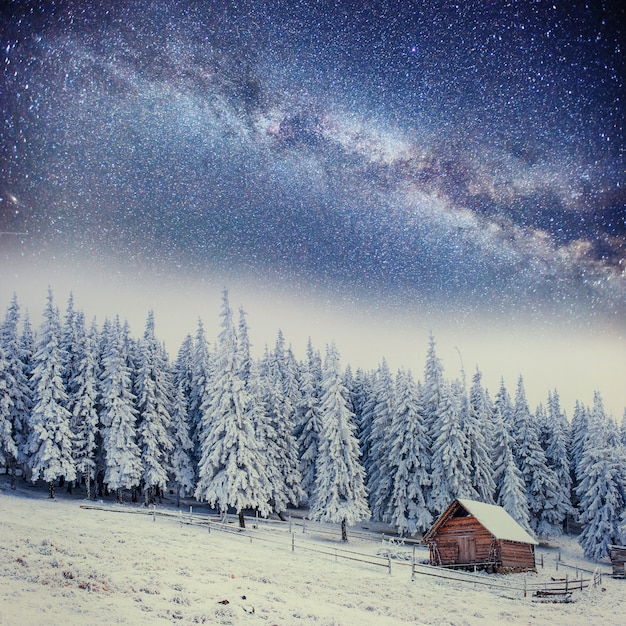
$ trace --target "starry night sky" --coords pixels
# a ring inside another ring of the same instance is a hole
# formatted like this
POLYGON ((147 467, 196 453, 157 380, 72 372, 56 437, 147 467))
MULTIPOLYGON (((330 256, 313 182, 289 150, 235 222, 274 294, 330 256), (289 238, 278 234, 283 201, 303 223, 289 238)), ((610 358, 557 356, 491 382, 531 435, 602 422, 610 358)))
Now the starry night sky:
POLYGON ((446 316, 450 323, 491 318, 541 326, 547 318, 577 328, 608 329, 623 346, 626 314, 626 185, 624 139, 625 11, 619 2, 508 1, 444 2, 177 2, 109 2, 3 2, 1 12, 0 247, 11 289, 52 268, 88 267, 95 279, 111 265, 131 285, 134 277, 157 284, 179 279, 246 283, 324 303, 407 316, 446 316))

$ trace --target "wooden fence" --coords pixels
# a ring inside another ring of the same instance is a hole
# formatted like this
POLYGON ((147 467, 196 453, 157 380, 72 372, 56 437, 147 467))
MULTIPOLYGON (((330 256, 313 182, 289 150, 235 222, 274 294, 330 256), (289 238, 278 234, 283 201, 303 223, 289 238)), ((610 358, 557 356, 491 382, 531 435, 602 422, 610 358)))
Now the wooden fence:
MULTIPOLYGON (((191 505, 188 512, 151 509, 83 504, 80 509, 132 514, 149 515, 155 522, 158 517, 167 518, 180 524, 205 527, 209 533, 214 532, 228 533, 251 541, 258 540, 270 545, 276 545, 291 552, 302 551, 327 556, 337 561, 342 559, 386 569, 390 575, 393 569, 402 568, 410 569, 411 582, 421 575, 471 586, 482 586, 521 594, 526 598, 529 594, 538 598, 569 598, 573 592, 600 586, 602 582, 602 574, 566 564, 557 555, 556 568, 567 567, 577 570, 576 576, 570 579, 568 575, 562 578, 537 583, 529 582, 526 576, 521 584, 518 579, 481 573, 464 572, 450 568, 428 565, 417 559, 418 541, 399 539, 389 535, 382 535, 382 542, 394 549, 381 550, 382 554, 375 555, 363 553, 343 547, 314 544, 296 538, 301 534, 306 534, 339 539, 339 530, 326 524, 314 523, 304 519, 283 521, 270 520, 259 518, 247 518, 247 528, 241 528, 236 524, 237 516, 221 516, 194 513, 191 505), (283 534, 277 533, 277 529, 283 530, 283 534), (405 545, 411 549, 402 550, 405 545)), ((380 544, 381 535, 351 530, 350 535, 380 544)))

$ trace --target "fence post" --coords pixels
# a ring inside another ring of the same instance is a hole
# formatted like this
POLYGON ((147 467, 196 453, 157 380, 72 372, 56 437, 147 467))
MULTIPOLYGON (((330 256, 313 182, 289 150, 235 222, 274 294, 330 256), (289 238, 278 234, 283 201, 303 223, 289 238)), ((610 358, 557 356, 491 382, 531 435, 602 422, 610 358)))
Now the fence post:
POLYGON ((388 571, 391 576, 391 558, 392 557, 388 556, 388 571))
POLYGON ((306 534, 306 517, 304 517, 303 520, 303 531, 302 529, 303 534, 306 534))
POLYGON ((153 522, 157 521, 156 520, 156 506, 157 505, 153 504, 152 512, 153 522))
POLYGON ((543 570, 544 566, 544 556, 545 555, 541 554, 541 567, 543 570))
POLYGON ((291 537, 292 541, 291 540, 292 548, 292 552, 295 552, 295 534, 293 533, 291 533, 291 537))
POLYGON ((189 511, 189 517, 190 525, 192 522, 192 507, 190 504, 189 511))
POLYGON ((290 514, 289 517, 289 532, 292 533, 292 519, 290 514))
POLYGON ((556 567, 556 571, 560 570, 559 569, 559 555, 557 555, 555 565, 556 567))
POLYGON ((565 581, 565 593, 568 593, 568 586, 569 578, 569 574, 566 574, 565 581))
POLYGON ((524 597, 527 597, 527 580, 525 575, 524 580, 524 588, 523 593, 524 597))

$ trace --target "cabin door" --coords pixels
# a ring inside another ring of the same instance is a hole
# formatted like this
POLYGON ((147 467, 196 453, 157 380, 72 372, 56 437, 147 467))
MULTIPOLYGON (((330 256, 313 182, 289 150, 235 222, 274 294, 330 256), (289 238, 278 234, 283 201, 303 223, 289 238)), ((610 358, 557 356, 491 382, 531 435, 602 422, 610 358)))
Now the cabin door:
POLYGON ((476 542, 474 537, 463 536, 458 538, 459 550, 459 563, 463 564, 472 563, 476 563, 476 542))

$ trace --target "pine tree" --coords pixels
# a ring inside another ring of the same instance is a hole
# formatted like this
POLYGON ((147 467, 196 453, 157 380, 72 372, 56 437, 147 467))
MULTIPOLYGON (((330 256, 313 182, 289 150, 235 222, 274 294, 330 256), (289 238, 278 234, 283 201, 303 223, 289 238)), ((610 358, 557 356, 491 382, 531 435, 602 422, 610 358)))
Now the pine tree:
POLYGON ((532 530, 530 524, 530 514, 523 475, 517 466, 511 449, 507 447, 504 459, 500 484, 497 495, 497 504, 501 505, 517 523, 532 534, 532 530))
POLYGON ((399 371, 396 377, 395 407, 390 432, 390 467, 393 479, 392 490, 389 505, 384 519, 393 525, 401 535, 407 534, 414 535, 419 532, 425 532, 431 525, 433 519, 427 505, 431 483, 430 476, 430 443, 425 424, 424 411, 420 397, 421 391, 410 372, 399 371))
POLYGON ((347 391, 342 382, 338 353, 334 345, 327 348, 322 385, 321 409, 322 425, 320 437, 318 467, 315 490, 310 515, 313 520, 341 523, 343 542, 348 540, 347 527, 361 520, 368 519, 370 514, 368 509, 364 470, 359 460, 360 453, 351 414, 347 405, 347 391))
POLYGON ((209 388, 211 384, 211 360, 209 350, 209 345, 206 339, 202 322, 199 319, 195 338, 193 354, 191 391, 188 400, 188 420, 191 438, 194 445, 194 461, 197 465, 201 455, 202 406, 208 401, 209 388))
POLYGON ((599 559, 608 555, 610 544, 619 544, 622 538, 623 513, 626 509, 626 484, 623 467, 626 462, 626 457, 615 422, 606 415, 600 393, 595 391, 592 411, 589 417, 589 429, 580 466, 581 480, 576 490, 579 500, 580 520, 584 527, 578 539, 587 558, 599 559))
POLYGON ((560 399, 556 388, 548 397, 548 407, 546 425, 547 440, 545 449, 546 459, 549 468, 554 472, 558 488, 556 510, 557 522, 562 529, 568 515, 574 515, 571 499, 572 481, 568 454, 569 436, 569 426, 567 419, 560 406, 560 399))
POLYGON ((8 397, 9 420, 11 424, 12 437, 17 449, 17 453, 15 457, 9 455, 8 459, 12 472, 12 489, 16 486, 15 478, 17 466, 26 467, 28 456, 29 418, 32 407, 32 391, 29 384, 34 341, 27 318, 25 319, 23 335, 19 335, 20 308, 15 293, 7 310, 6 316, 0 328, 0 344, 3 348, 6 361, 6 368, 3 376, 6 387, 6 393, 8 397))
POLYGON ((373 408, 373 420, 369 444, 370 460, 367 484, 370 495, 370 503, 373 519, 382 520, 385 512, 388 508, 392 490, 393 477, 390 465, 390 432, 395 404, 394 391, 394 381, 386 361, 384 359, 378 370, 373 391, 375 402, 373 408))
POLYGON ((511 434, 512 416, 513 410, 511 400, 502 379, 500 387, 495 399, 492 417, 491 436, 492 462, 494 470, 493 478, 495 485, 495 502, 506 510, 522 527, 531 533, 529 510, 524 479, 516 464, 513 452, 515 445, 515 440, 511 434))
POLYGON ((321 364, 319 364, 319 353, 314 352, 310 338, 307 347, 307 363, 302 368, 300 383, 301 387, 301 399, 299 404, 296 408, 298 425, 295 434, 298 443, 300 464, 300 470, 302 477, 302 486, 308 501, 314 492, 319 442, 319 435, 322 425, 319 406, 321 390, 321 364))
POLYGON ((49 288, 47 303, 34 361, 33 379, 34 405, 30 419, 30 436, 28 444, 31 479, 34 483, 40 476, 49 484, 50 498, 54 498, 54 481, 61 477, 70 481, 75 479, 76 475, 75 465, 72 456, 72 435, 70 429, 70 412, 66 409, 67 395, 64 388, 62 375, 65 358, 60 345, 61 327, 58 311, 53 304, 52 292, 49 288))
MULTIPOLYGON (((76 465, 76 469, 85 479, 87 500, 91 495, 91 481, 95 478, 97 438, 99 427, 99 417, 97 412, 98 402, 98 383, 100 372, 97 358, 98 342, 98 329, 94 318, 89 333, 84 335, 82 347, 77 355, 76 371, 72 383, 75 390, 72 403, 72 431, 74 435, 74 447, 73 454, 76 465)), ((85 329, 81 313, 77 322, 79 328, 85 329)))
POLYGON ((433 444, 432 455, 432 497, 431 510, 437 514, 442 513, 449 505, 454 498, 467 498, 476 499, 477 495, 471 483, 471 467, 469 459, 468 441, 463 428, 462 411, 462 404, 465 391, 461 382, 457 380, 450 385, 443 386, 439 402, 439 409, 436 418, 439 425, 438 431, 439 435, 433 444))
POLYGON ((558 487, 555 474, 548 466, 545 454, 539 442, 536 424, 530 413, 526 399, 522 376, 519 377, 513 415, 516 441, 515 455, 517 464, 523 476, 525 485, 530 517, 530 528, 540 537, 548 538, 560 535, 561 530, 557 508, 558 504, 558 487))
POLYGON ((0 341, 0 466, 13 466, 17 459, 17 446, 13 437, 13 427, 11 417, 11 410, 13 406, 13 401, 9 393, 9 387, 7 381, 9 370, 8 360, 6 359, 2 344, 0 341))
POLYGON ((201 459, 198 468, 198 481, 194 496, 199 500, 204 500, 225 514, 230 506, 238 513, 241 527, 245 527, 243 512, 246 508, 257 508, 264 516, 270 512, 264 464, 255 435, 253 425, 245 409, 250 399, 243 380, 236 335, 226 289, 223 293, 222 323, 215 356, 214 384, 209 396, 209 400, 203 408, 201 459))
POLYGON ((426 424, 430 437, 433 442, 439 437, 439 428, 437 423, 439 414, 439 407, 444 385, 443 367, 441 361, 437 355, 435 348, 436 344, 432 332, 429 337, 429 344, 424 373, 424 405, 426 424))
POLYGON ((171 457, 171 468, 173 479, 177 486, 177 506, 180 506, 180 497, 192 494, 195 487, 195 475, 193 459, 194 446, 189 433, 189 428, 187 420, 187 400, 184 389, 184 380, 180 379, 175 389, 175 393, 171 413, 171 432, 170 436, 173 446, 171 457))
POLYGON ((294 426, 291 420, 293 413, 283 394, 282 378, 276 366, 276 360, 267 350, 262 364, 258 386, 259 399, 262 404, 259 408, 257 418, 257 434, 265 460, 270 492, 271 509, 280 515, 289 504, 298 505, 306 496, 301 486, 302 480, 299 468, 297 443, 294 436, 294 426))
POLYGON ((169 435, 171 421, 170 408, 173 391, 166 355, 155 335, 154 313, 149 311, 143 338, 139 345, 135 386, 136 406, 139 414, 138 435, 138 444, 141 451, 142 475, 146 505, 151 504, 155 501, 155 494, 159 489, 161 493, 165 490, 168 481, 169 455, 172 449, 172 443, 169 435))
POLYGON ((122 503, 122 489, 136 487, 141 479, 142 467, 139 448, 137 444, 135 396, 132 392, 131 372, 128 363, 128 343, 124 337, 124 332, 117 318, 115 324, 111 327, 103 359, 102 386, 102 429, 103 447, 105 454, 105 468, 104 481, 109 488, 116 491, 118 501, 122 503))
POLYGON ((578 485, 583 477, 581 473, 581 467, 583 453, 588 434, 589 413, 589 409, 577 400, 575 406, 570 428, 570 433, 568 449, 568 454, 570 466, 570 472, 572 479, 571 502, 577 511, 579 502, 576 490, 578 485))
POLYGON ((482 373, 477 369, 472 381, 467 409, 462 412, 464 432, 468 442, 471 471, 471 483, 474 490, 478 495, 479 500, 486 503, 494 503, 495 484, 493 477, 493 465, 488 444, 489 432, 492 422, 491 406, 486 392, 481 385, 482 373))

